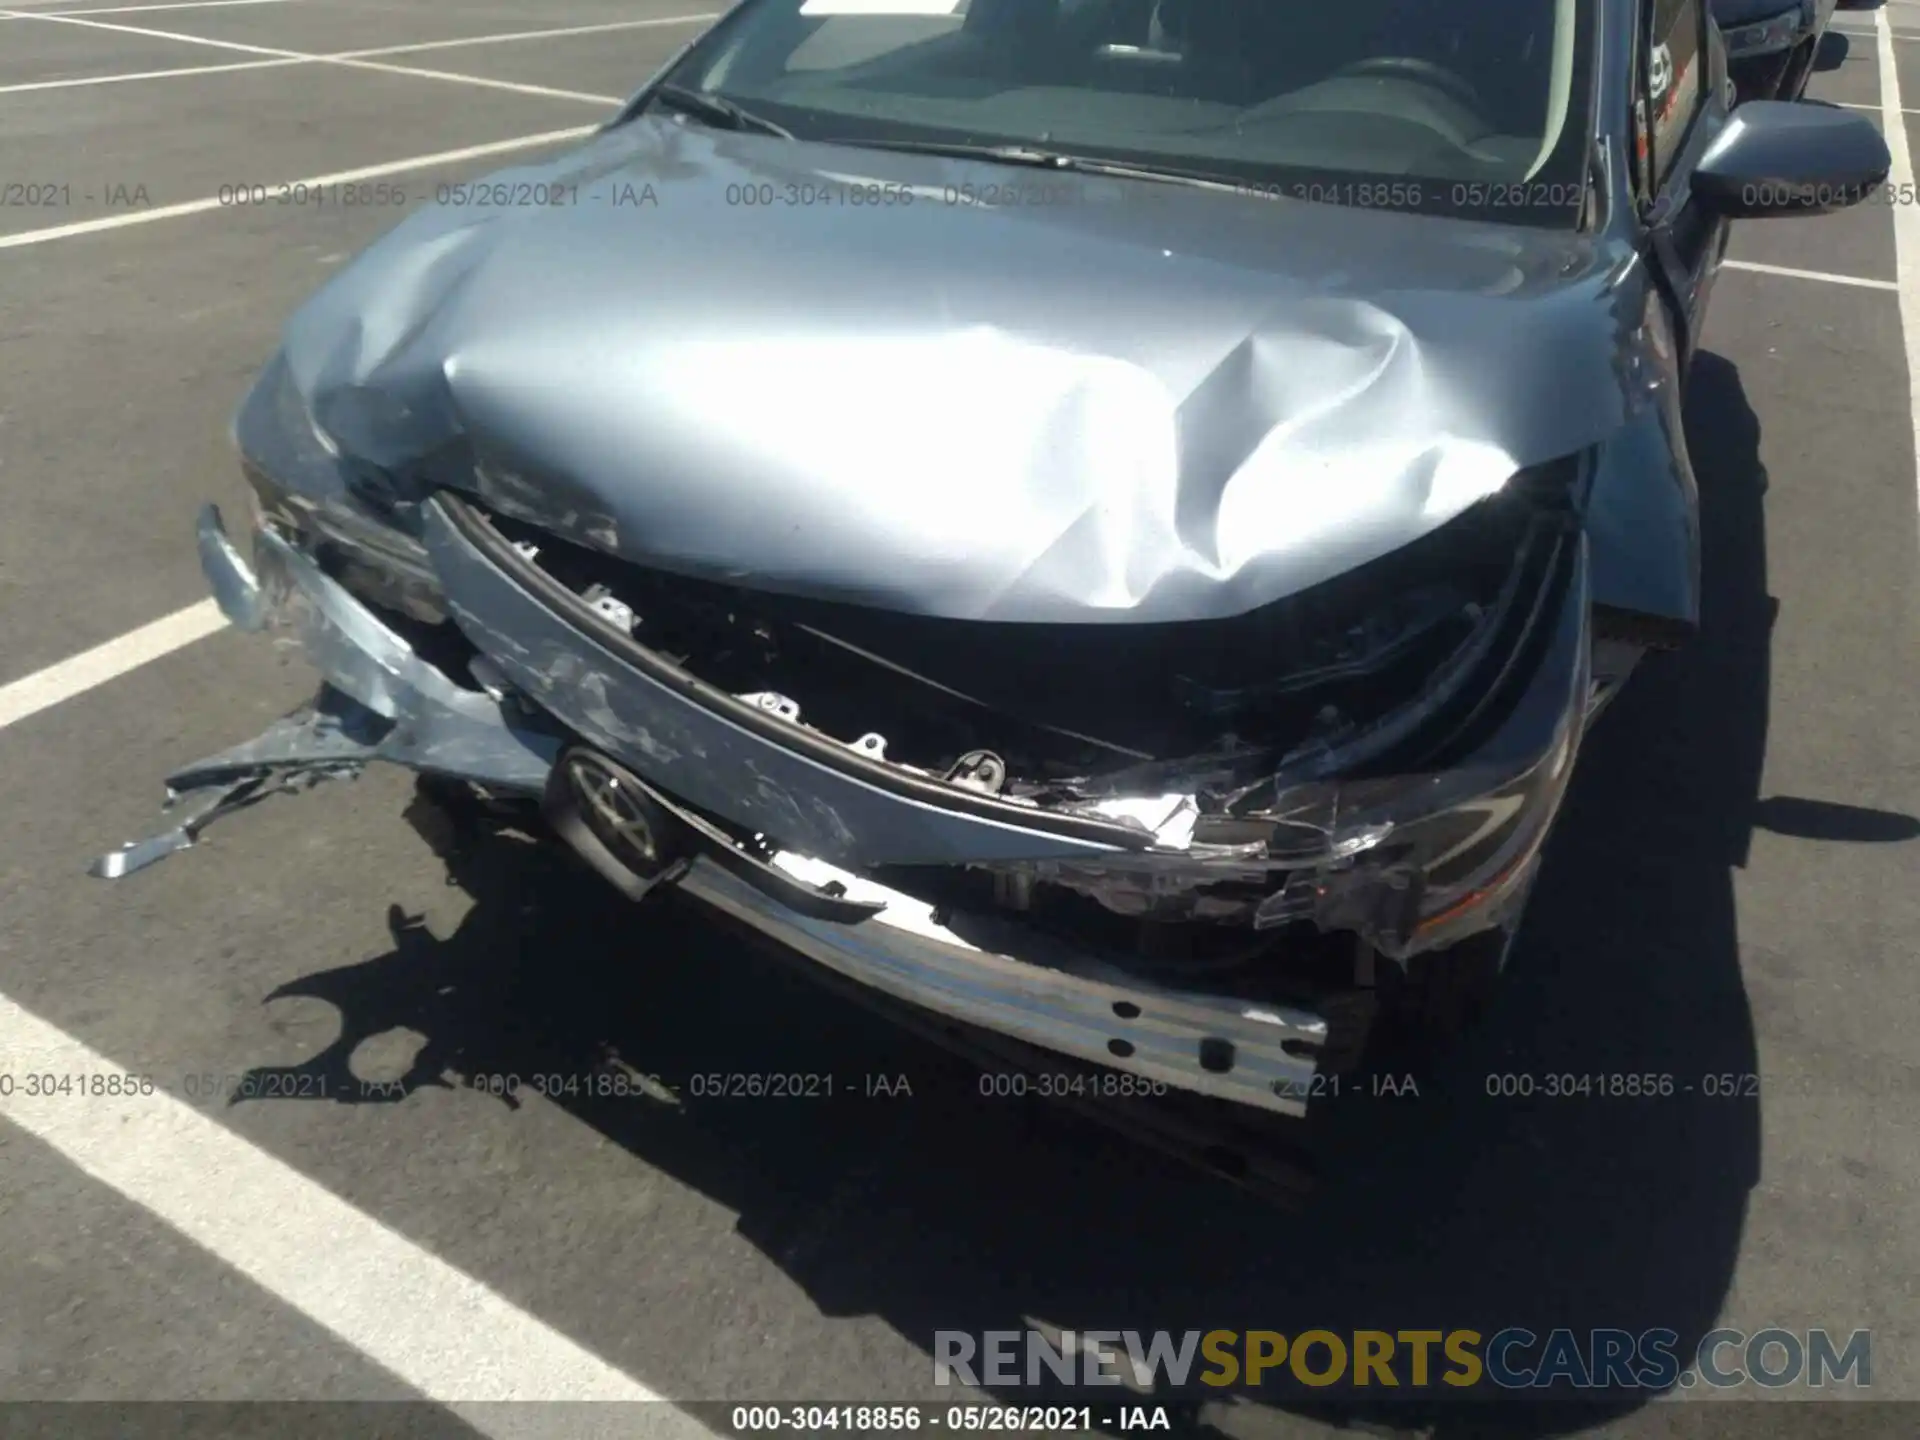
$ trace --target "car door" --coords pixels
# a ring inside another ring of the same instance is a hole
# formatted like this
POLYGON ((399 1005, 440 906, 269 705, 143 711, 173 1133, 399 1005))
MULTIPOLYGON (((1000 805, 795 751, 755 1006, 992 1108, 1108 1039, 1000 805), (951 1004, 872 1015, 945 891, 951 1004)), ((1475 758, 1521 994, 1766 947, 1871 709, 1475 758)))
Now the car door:
POLYGON ((1727 238, 1727 224, 1694 201, 1688 182, 1695 164, 1727 117, 1725 62, 1711 36, 1707 0, 1638 0, 1639 19, 1633 98, 1636 157, 1636 185, 1648 242, 1648 256, 1673 314, 1683 368, 1694 352, 1712 285, 1727 238))

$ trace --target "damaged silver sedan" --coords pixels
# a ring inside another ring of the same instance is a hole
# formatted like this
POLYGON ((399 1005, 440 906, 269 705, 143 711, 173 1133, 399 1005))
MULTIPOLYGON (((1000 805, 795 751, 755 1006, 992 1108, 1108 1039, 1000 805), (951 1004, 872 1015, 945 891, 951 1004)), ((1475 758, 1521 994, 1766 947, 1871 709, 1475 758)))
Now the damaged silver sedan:
POLYGON ((214 814, 376 760, 528 807, 632 900, 674 886, 918 1011, 1187 1090, 1295 1116, 1386 1014, 1408 1035, 1445 1035, 1498 973, 1589 722, 1646 650, 1682 643, 1697 623, 1696 496, 1680 430, 1679 393, 1731 217, 1828 209, 1865 196, 1888 168, 1878 134, 1846 111, 1759 102, 1728 113, 1722 44, 1698 0, 1355 0, 1342 6, 1243 0, 745 0, 580 147, 408 218, 300 309, 234 423, 255 506, 243 548, 209 508, 198 533, 206 575, 233 624, 295 638, 326 682, 315 704, 251 742, 170 776, 182 823, 96 863, 110 877, 187 845, 214 814), (1660 105, 1646 91, 1655 47, 1667 59, 1660 105))

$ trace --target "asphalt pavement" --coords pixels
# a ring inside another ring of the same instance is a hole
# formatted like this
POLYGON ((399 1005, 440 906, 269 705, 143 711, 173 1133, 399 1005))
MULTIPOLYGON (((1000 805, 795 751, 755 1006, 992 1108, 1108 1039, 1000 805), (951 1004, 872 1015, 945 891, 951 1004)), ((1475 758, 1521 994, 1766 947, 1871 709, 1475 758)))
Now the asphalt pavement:
MULTIPOLYGON (((260 804, 157 869, 109 885, 82 873, 90 856, 154 828, 162 774, 251 735, 312 689, 304 664, 209 620, 190 530, 203 499, 243 508, 225 427, 288 312, 341 262, 446 182, 529 157, 602 118, 712 16, 693 0, 26 0, 0 10, 0 866, 0 1076, 81 1075, 80 1089, 26 1111, 0 1098, 0 1433, 297 1433, 698 1433, 729 1418, 692 1402, 947 1400, 931 1362, 937 1330, 1480 1329, 1871 1330, 1873 1401, 1920 1402, 1920 1080, 1913 1037, 1920 1000, 1920 683, 1916 683, 1920 238, 1912 191, 1832 218, 1741 224, 1719 281, 1687 412, 1704 513, 1705 631, 1686 652, 1653 659, 1590 738, 1506 987, 1486 1028, 1421 1095, 1345 1096, 1322 1123, 1326 1177, 1308 1209, 1290 1216, 1043 1103, 983 1095, 979 1071, 828 991, 684 903, 636 913, 569 861, 508 837, 462 838, 389 773, 260 804), (1695 1088, 1662 1099, 1498 1095, 1494 1076, 1663 1072, 1695 1088), (713 1099, 696 1077, 740 1073, 830 1076, 830 1098, 713 1099), (379 203, 279 200, 290 181, 385 183, 379 203), (85 1075, 127 1074, 157 1095, 88 1093, 85 1075), (31 1401, 171 1402, 73 1413, 31 1401), (592 1399, 599 1412, 506 1403, 592 1399), (234 1400, 309 1408, 193 1409, 234 1400)), ((1697 1396, 1503 1412, 1500 1434, 1913 1434, 1920 1411, 1747 1386, 1710 1433, 1697 1396)), ((1841 11, 1812 94, 1912 130, 1920 105, 1920 0, 1841 11)), ((1491 1416, 1361 1394, 1313 1405, 1242 1392, 1184 1420, 1247 1438, 1369 1431, 1484 1434, 1491 1416)))

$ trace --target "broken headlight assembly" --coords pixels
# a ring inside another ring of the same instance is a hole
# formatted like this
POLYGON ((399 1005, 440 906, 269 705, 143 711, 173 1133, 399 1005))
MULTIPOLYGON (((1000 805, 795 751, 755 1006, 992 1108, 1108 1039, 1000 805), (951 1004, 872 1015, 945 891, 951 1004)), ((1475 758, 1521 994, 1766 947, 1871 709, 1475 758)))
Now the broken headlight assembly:
MULTIPOLYGON (((1351 743, 1282 758, 1265 779, 1242 785, 1232 766, 1194 775, 1178 829, 1163 827, 1156 850, 1092 865, 1070 862, 1002 868, 1002 874, 1065 887, 1118 912, 1171 921, 1209 921, 1267 932, 1303 926, 1324 932, 1353 932, 1389 958, 1402 959, 1502 924, 1523 895, 1572 770, 1586 715, 1591 668, 1583 542, 1576 531, 1547 523, 1488 632, 1402 714, 1383 717, 1351 743)), ((1181 778, 1163 769, 1161 782, 1181 778)))

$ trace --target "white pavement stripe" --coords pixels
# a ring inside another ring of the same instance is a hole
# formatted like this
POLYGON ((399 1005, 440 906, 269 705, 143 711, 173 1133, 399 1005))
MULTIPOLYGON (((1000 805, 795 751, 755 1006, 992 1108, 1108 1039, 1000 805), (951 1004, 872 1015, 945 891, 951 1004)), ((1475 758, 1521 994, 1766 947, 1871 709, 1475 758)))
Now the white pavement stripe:
POLYGON ((1900 288, 1895 282, 1884 280, 1754 262, 1724 260, 1720 268, 1745 271, 1786 278, 1790 278, 1885 291, 1893 291, 1900 288))
POLYGON ((627 97, 588 92, 580 92, 460 73, 397 65, 369 60, 322 56, 313 58, 322 64, 371 72, 455 83, 533 96, 609 106, 621 105, 627 97))
MULTIPOLYGON (((81 1170, 146 1210, 277 1298, 317 1323, 433 1401, 454 1407, 473 1406, 463 1417, 497 1435, 540 1428, 538 1416, 496 1404, 503 1401, 659 1402, 661 1397, 467 1274, 436 1257, 165 1091, 144 1095, 94 1093, 95 1075, 102 1089, 127 1088, 130 1072, 0 995, 0 1050, 13 1071, 89 1077, 83 1104, 61 1096, 29 1096, 23 1084, 0 1091, 0 1115, 49 1145, 81 1170)), ((707 1434, 684 1414, 656 1404, 656 1433, 707 1434)), ((624 1412, 628 1434, 638 1429, 634 1411, 624 1412)))
POLYGON ((75 9, 56 12, 65 15, 80 15, 84 16, 110 14, 143 13, 149 11, 161 11, 293 3, 297 0, 164 0, 164 3, 145 5, 124 5, 75 9))
MULTIPOLYGON (((0 85, 0 96, 30 92, 86 87, 157 79, 252 70, 315 63, 304 58, 282 57, 233 62, 215 65, 182 67, 150 71, 100 75, 0 85)), ((19 17, 0 15, 0 19, 19 17)))
POLYGON ((44 669, 0 687, 0 730, 214 633, 227 624, 215 603, 209 599, 150 623, 44 669))
MULTIPOLYGON (((1829 26, 1835 32, 1852 38, 1867 39, 1877 39, 1878 27, 1870 28, 1861 28, 1841 26, 1829 26)), ((1905 31, 1895 31, 1890 33, 1892 39, 1904 42, 1920 41, 1920 33, 1905 31)), ((1883 15, 1885 11, 1879 11, 1875 15, 1883 15)))
POLYGON ((332 54, 322 58, 342 59, 394 55, 436 50, 542 40, 640 29, 692 25, 717 19, 722 12, 701 12, 675 16, 608 22, 419 42, 332 54))
POLYGON ((316 58, 301 52, 197 36, 116 22, 88 19, 63 13, 30 12, 0 9, 0 18, 29 19, 45 23, 56 23, 123 34, 166 40, 258 56, 307 59, 316 58))
MULTIPOLYGON (((1879 103, 1824 101, 1820 103, 1866 112, 1883 117, 1884 111, 1883 105, 1879 103)), ((1901 113, 1909 116, 1920 114, 1920 110, 1913 107, 1904 107, 1901 113)))
POLYGON ((614 106, 624 98, 572 91, 456 73, 399 66, 369 60, 325 55, 214 39, 113 22, 83 19, 69 14, 34 14, 28 17, 20 12, 0 12, 0 16, 31 19, 191 44, 292 61, 303 61, 408 77, 430 79, 535 96, 614 106))
MULTIPOLYGON (((1874 15, 1877 34, 1884 135, 1892 161, 1887 182, 1897 203, 1892 206, 1899 309, 1907 367, 1917 480, 1920 486, 1920 205, 1916 205, 1915 176, 1907 129, 1904 122, 1901 86, 1890 23, 1883 9, 1874 15)), ((1916 501, 1920 504, 1920 489, 1916 489, 1916 501)))
MULTIPOLYGON (((327 54, 284 53, 265 58, 202 66, 186 66, 140 72, 87 76, 0 85, 0 96, 12 94, 330 62, 358 61, 447 49, 539 41, 545 39, 704 23, 716 19, 721 12, 704 12, 685 15, 501 33, 454 39, 418 42, 327 54)), ((433 72, 435 78, 456 78, 465 83, 514 88, 526 93, 544 93, 537 87, 526 87, 469 75, 454 76, 449 72, 433 72)), ((609 98, 583 92, 556 92, 562 98, 609 103, 609 98)), ((0 13, 0 19, 27 19, 47 17, 18 13, 22 0, 14 0, 11 13, 0 13)), ((268 3, 268 0, 195 0, 195 3, 268 3)), ((109 10, 89 10, 72 14, 115 13, 109 10)), ((295 0, 272 0, 272 3, 295 3, 295 0)))
MULTIPOLYGON (((328 174, 290 179, 284 183, 312 188, 346 184, 575 140, 592 134, 596 126, 579 126, 398 160, 328 174)), ((213 196, 171 205, 9 234, 0 234, 0 249, 19 247, 234 207, 213 196)))

